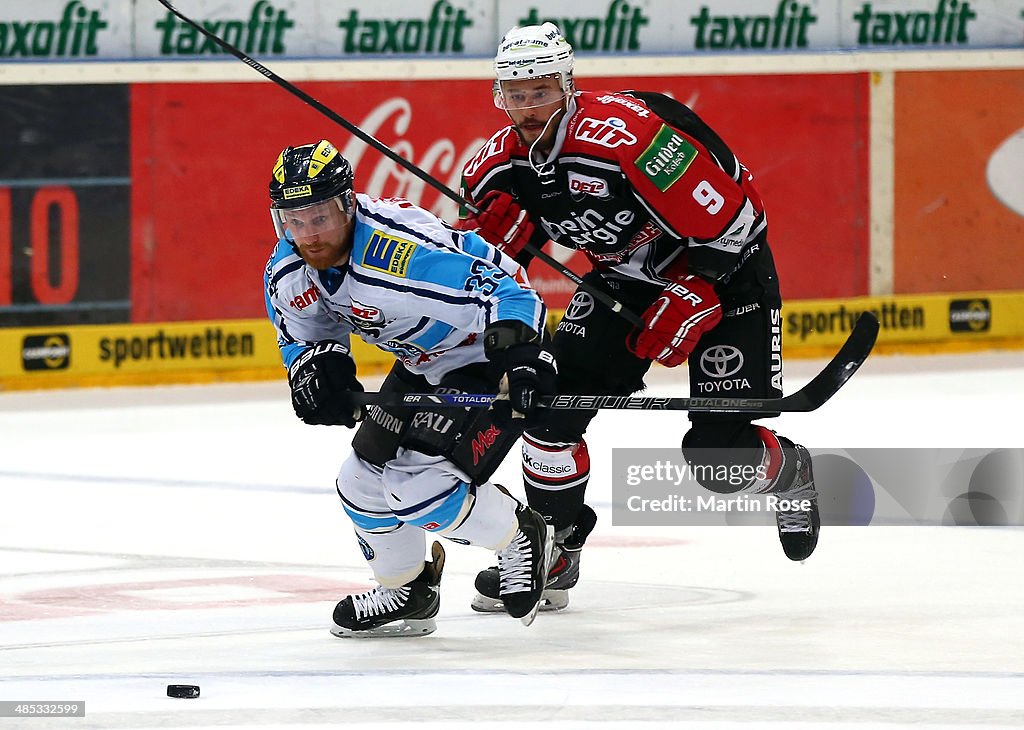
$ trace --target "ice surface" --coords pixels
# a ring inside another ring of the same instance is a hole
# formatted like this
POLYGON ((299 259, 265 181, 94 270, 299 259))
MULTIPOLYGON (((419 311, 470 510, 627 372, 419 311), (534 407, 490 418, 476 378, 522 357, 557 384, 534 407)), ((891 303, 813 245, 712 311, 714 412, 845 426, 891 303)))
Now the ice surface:
MULTIPOLYGON (((102 728, 444 726, 521 727, 524 722, 550 722, 553 727, 650 728, 699 723, 701 728, 895 727, 917 723, 930 727, 1024 727, 1024 531, 1017 528, 883 527, 825 529, 815 556, 802 565, 785 560, 772 528, 622 528, 609 524, 611 447, 676 446, 686 427, 684 413, 603 413, 588 433, 594 474, 588 496, 602 518, 584 553, 583 577, 566 612, 541 615, 529 629, 507 616, 476 614, 469 609, 474 574, 494 561, 486 551, 450 544, 437 632, 430 637, 371 641, 334 639, 328 632, 332 607, 345 593, 369 587, 369 575, 332 485, 352 432, 337 428, 305 426, 292 417, 285 382, 0 394, 0 700, 85 700, 85 719, 0 719, 0 726, 102 728), (203 695, 193 700, 166 698, 167 683, 199 683, 203 695)), ((1022 447, 1024 354, 1005 354, 872 358, 839 394, 818 412, 777 418, 772 427, 812 447, 897 446, 1022 447)), ((649 380, 649 394, 687 395, 684 374, 659 369, 649 380)), ((788 391, 805 382, 823 362, 787 362, 788 391)), ((495 479, 521 493, 517 456, 513 452, 495 479)))

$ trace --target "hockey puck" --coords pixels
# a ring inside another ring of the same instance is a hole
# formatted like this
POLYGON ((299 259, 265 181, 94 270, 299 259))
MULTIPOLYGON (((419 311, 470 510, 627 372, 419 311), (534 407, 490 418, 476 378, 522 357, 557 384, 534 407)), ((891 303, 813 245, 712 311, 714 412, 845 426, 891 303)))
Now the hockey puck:
POLYGON ((181 685, 173 684, 167 686, 167 694, 169 697, 182 698, 196 698, 200 696, 200 687, 195 685, 181 685))

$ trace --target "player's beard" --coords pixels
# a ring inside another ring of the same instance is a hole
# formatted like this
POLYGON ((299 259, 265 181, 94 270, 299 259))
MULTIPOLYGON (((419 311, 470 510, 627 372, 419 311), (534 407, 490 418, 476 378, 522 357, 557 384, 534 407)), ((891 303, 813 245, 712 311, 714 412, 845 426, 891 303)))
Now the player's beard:
POLYGON ((565 108, 558 108, 547 119, 539 118, 532 118, 516 125, 516 129, 522 140, 528 147, 536 144, 538 149, 544 152, 550 150, 554 142, 561 116, 565 112, 565 108))
POLYGON ((350 244, 347 239, 340 242, 321 239, 314 243, 303 243, 298 245, 299 254, 308 265, 317 270, 323 270, 342 265, 347 262, 350 252, 350 244))

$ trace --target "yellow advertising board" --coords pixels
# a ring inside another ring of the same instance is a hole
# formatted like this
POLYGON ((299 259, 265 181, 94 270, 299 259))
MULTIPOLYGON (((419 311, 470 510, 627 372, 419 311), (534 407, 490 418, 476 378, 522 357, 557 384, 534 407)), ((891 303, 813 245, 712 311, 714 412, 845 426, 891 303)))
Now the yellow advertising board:
MULTIPOLYGON (((284 378, 273 328, 265 319, 131 325, 96 325, 0 330, 0 389, 17 389, 284 378)), ((845 340, 860 313, 871 310, 881 322, 877 351, 937 352, 1024 346, 1024 292, 968 292, 951 294, 789 301, 783 308, 783 343, 787 357, 830 356, 845 340)), ((391 365, 393 357, 352 337, 353 352, 361 375, 384 373, 391 365)), ((556 323, 561 313, 553 312, 549 323, 556 323)))
POLYGON ((880 324, 877 351, 882 352, 904 351, 941 352, 1024 346, 1024 292, 960 292, 940 295, 903 295, 832 300, 802 300, 785 303, 782 312, 784 350, 795 355, 813 356, 831 353, 844 342, 861 312, 869 311, 875 314, 880 324))
MULTIPOLYGON (((17 329, 0 329, 0 387, 10 389, 265 379, 285 376, 273 328, 266 319, 133 325, 95 325, 17 329)), ((361 373, 382 372, 393 360, 388 354, 353 338, 353 348, 361 373)))

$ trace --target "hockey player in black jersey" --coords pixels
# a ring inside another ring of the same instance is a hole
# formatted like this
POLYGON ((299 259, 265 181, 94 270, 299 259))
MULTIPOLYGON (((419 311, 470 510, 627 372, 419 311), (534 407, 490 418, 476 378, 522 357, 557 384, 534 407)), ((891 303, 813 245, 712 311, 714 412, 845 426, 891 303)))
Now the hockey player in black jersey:
MULTIPOLYGON (((573 50, 553 23, 511 29, 501 41, 495 60, 494 102, 513 122, 493 135, 463 169, 463 194, 478 210, 459 221, 523 263, 530 261, 525 242, 540 248, 549 240, 583 251, 593 267, 584 280, 642 316, 643 326, 635 328, 583 289, 577 290, 554 336, 560 392, 626 395, 639 391, 653 361, 672 368, 687 361, 692 394, 772 399, 782 395, 781 299, 764 208, 748 172, 724 141, 688 107, 664 95, 647 92, 576 91, 573 76, 573 50)), ((693 413, 681 447, 691 466, 722 458, 753 467, 756 476, 741 486, 702 478, 702 486, 717 493, 776 493, 812 509, 777 513, 778 532, 786 557, 801 562, 815 551, 820 523, 808 450, 739 413, 693 413)), ((542 607, 555 610, 568 604, 565 592, 578 580, 581 548, 596 519, 583 500, 590 470, 584 432, 597 411, 553 411, 546 425, 528 430, 523 439, 523 472, 528 503, 554 525, 559 550, 542 607)), ((494 568, 479 574, 474 609, 500 610, 494 568)))

